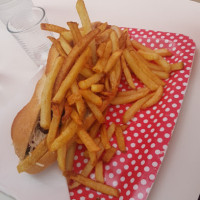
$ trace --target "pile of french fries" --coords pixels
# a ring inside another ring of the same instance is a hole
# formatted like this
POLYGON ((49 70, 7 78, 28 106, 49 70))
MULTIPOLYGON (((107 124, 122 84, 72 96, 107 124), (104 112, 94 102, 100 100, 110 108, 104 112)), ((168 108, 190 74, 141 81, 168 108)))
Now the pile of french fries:
POLYGON ((105 184, 104 179, 103 164, 108 163, 116 153, 117 149, 110 144, 110 139, 115 135, 119 151, 126 152, 125 138, 123 132, 127 127, 127 123, 139 110, 148 108, 156 104, 163 96, 165 83, 164 79, 169 78, 171 72, 177 70, 183 69, 183 62, 169 64, 164 57, 173 55, 168 49, 159 49, 153 50, 130 38, 128 30, 122 30, 116 26, 112 26, 105 23, 91 23, 83 0, 78 0, 76 6, 82 25, 81 29, 76 22, 67 22, 69 29, 50 24, 41 24, 41 29, 58 33, 59 38, 48 37, 51 41, 57 57, 51 63, 52 69, 47 75, 44 88, 42 93, 40 119, 40 125, 43 129, 48 130, 47 136, 43 142, 23 162, 18 165, 18 171, 22 172, 36 162, 45 152, 50 151, 57 152, 57 160, 59 168, 67 179, 70 190, 76 188, 81 184, 103 193, 117 197, 119 196, 119 190, 110 186, 105 184), (123 124, 119 125, 114 123, 107 127, 105 123, 106 112, 109 105, 127 104, 128 103, 132 104, 126 111, 123 116, 123 124), (80 174, 73 172, 73 162, 77 144, 83 144, 86 148, 84 155, 89 161, 82 170, 80 174), (122 76, 125 77, 131 89, 127 91, 118 91, 118 87, 122 76), (143 85, 143 87, 137 88, 134 83, 133 79, 138 79, 143 85), (95 180, 87 178, 94 169, 95 171, 95 180))

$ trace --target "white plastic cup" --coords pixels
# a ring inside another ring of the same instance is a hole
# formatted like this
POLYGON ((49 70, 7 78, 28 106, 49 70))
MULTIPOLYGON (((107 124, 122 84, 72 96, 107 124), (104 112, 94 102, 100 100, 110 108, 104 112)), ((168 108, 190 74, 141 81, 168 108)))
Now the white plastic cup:
POLYGON ((0 20, 4 23, 2 24, 6 25, 8 21, 11 17, 12 15, 16 15, 15 14, 24 10, 29 9, 33 6, 32 0, 0 0, 0 20))
POLYGON ((24 11, 12 16, 9 20, 7 24, 7 29, 16 39, 26 52, 36 64, 37 66, 46 65, 46 61, 47 59, 48 53, 51 43, 48 39, 47 36, 51 35, 51 33, 47 31, 41 30, 40 25, 42 23, 48 23, 45 13, 44 9, 40 7, 33 7, 29 10, 24 10, 24 11))

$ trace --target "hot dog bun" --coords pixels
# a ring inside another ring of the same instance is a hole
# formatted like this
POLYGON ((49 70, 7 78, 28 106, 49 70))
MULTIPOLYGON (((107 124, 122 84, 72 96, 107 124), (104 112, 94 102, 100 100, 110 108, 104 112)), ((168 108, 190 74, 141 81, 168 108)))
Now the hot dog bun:
MULTIPOLYGON (((39 119, 39 115, 41 106, 41 96, 44 85, 46 79, 46 75, 50 72, 53 66, 53 64, 58 54, 55 48, 52 46, 49 52, 45 73, 42 77, 38 82, 35 88, 35 90, 31 99, 23 108, 19 111, 14 119, 11 129, 11 135, 16 155, 18 156, 20 160, 23 160, 27 155, 27 148, 28 148, 34 133, 33 133, 36 128, 39 119)), ((52 152, 47 152, 36 164, 27 170, 27 173, 35 174, 43 170, 51 164, 56 160, 56 153, 52 152)))

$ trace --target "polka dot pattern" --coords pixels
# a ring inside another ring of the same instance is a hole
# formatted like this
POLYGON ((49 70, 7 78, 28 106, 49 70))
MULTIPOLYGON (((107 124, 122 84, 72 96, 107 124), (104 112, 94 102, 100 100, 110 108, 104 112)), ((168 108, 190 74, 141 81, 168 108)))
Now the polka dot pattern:
MULTIPOLYGON (((195 47, 194 42, 188 37, 184 35, 166 32, 129 28, 129 32, 132 38, 153 49, 166 48, 170 50, 174 55, 166 58, 169 63, 184 61, 184 70, 173 72, 170 78, 166 80, 166 83, 164 95, 158 104, 146 110, 143 110, 137 113, 133 119, 128 122, 128 128, 123 132, 126 140, 127 152, 123 153, 117 150, 116 155, 108 164, 104 165, 104 169, 105 183, 119 189, 120 191, 120 197, 118 198, 108 196, 85 187, 81 186, 75 189, 70 192, 71 199, 81 200, 86 199, 96 199, 98 196, 101 200, 108 199, 117 199, 146 200, 149 193, 154 182, 160 166, 162 162, 172 135, 174 127, 178 117, 183 99, 186 91, 191 70, 195 47)), ((122 124, 122 116, 131 104, 124 105, 110 106, 106 118, 107 126, 112 122, 119 124, 122 124)), ((83 156, 84 147, 79 145, 74 160, 74 171, 80 172, 88 161, 83 156)), ((123 76, 119 89, 121 91, 125 91, 129 89, 126 81, 123 76)), ((115 136, 111 142, 113 146, 118 147, 115 136)), ((140 82, 134 77, 133 77, 137 87, 142 86, 140 82)), ((95 179, 94 172, 91 172, 90 178, 95 179)))

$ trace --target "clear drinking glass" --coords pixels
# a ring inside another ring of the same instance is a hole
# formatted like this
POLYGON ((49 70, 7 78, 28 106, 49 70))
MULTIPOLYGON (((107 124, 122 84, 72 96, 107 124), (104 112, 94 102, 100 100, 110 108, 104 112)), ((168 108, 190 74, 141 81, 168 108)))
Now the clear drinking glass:
POLYGON ((51 43, 50 42, 47 38, 48 35, 51 35, 51 33, 46 31, 41 30, 40 25, 42 23, 48 23, 45 13, 44 9, 40 7, 33 7, 29 10, 25 10, 12 16, 9 20, 7 24, 7 30, 12 34, 27 53, 31 58, 38 66, 45 65, 51 43))
POLYGON ((32 0, 0 0, 0 19, 3 23, 4 24, 6 25, 8 20, 9 20, 11 16, 15 14, 24 10, 30 9, 33 5, 32 0))

